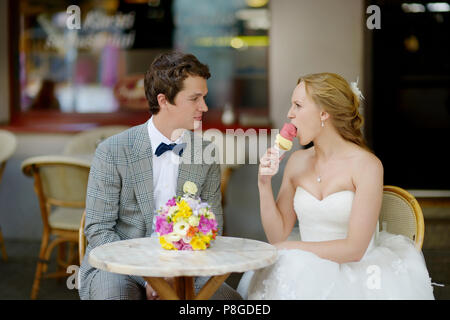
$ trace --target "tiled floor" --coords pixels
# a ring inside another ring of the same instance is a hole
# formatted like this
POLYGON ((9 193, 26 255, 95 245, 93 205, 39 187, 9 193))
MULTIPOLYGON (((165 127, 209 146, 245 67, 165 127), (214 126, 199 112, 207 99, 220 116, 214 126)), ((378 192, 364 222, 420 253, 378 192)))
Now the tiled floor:
MULTIPOLYGON (((6 240, 5 244, 8 255, 8 262, 0 261, 0 299, 30 299, 31 290, 35 274, 37 258, 40 247, 40 241, 28 241, 6 240)), ((65 279, 60 280, 52 279, 42 279, 38 299, 55 299, 59 300, 74 299, 79 299, 78 290, 68 290, 65 279)), ((50 271, 56 270, 56 265, 53 260, 49 267, 50 271)))

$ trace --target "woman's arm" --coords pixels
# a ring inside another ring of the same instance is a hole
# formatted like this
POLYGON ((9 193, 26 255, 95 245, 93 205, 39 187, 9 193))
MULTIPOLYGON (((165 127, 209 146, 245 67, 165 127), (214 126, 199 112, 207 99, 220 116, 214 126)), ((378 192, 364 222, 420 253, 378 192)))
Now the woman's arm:
MULTIPOLYGON (((258 183, 260 198, 260 208, 262 224, 268 240, 271 244, 286 240, 292 230, 296 220, 296 217, 293 206, 293 199, 295 191, 291 183, 291 174, 295 156, 292 154, 287 163, 284 171, 282 183, 278 195, 277 200, 275 203, 271 182, 271 177, 274 175, 268 175, 262 178, 260 165, 260 173, 258 183)), ((265 159, 264 155, 261 159, 261 165, 264 165, 266 159, 265 159)), ((267 152, 270 153, 270 148, 267 152)))
POLYGON ((359 162, 355 169, 354 178, 354 182, 356 189, 349 221, 347 237, 344 239, 319 242, 309 242, 297 241, 281 242, 275 245, 280 249, 300 249, 314 253, 320 257, 340 263, 352 262, 359 261, 363 256, 369 244, 375 230, 381 208, 383 192, 383 167, 380 161, 374 156, 370 156, 369 158, 359 162))

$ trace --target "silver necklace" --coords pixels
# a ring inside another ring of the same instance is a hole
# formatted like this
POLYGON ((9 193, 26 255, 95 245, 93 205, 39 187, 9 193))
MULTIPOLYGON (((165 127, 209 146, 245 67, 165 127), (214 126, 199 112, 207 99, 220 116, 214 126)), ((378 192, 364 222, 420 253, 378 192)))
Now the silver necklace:
MULTIPOLYGON (((315 180, 319 183, 321 183, 322 179, 320 174, 317 174, 317 179, 315 180)), ((316 170, 317 164, 316 162, 315 167, 315 169, 314 167, 316 174, 318 172, 317 168, 316 170)))

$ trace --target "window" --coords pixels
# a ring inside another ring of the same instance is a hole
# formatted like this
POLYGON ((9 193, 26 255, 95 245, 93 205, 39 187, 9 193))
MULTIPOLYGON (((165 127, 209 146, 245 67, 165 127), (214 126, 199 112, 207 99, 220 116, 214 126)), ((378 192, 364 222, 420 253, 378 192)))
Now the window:
POLYGON ((208 81, 209 91, 207 101, 210 111, 206 116, 204 126, 222 128, 236 126, 241 127, 239 120, 260 116, 268 118, 268 81, 267 77, 269 12, 267 0, 222 0, 218 1, 200 0, 131 0, 26 0, 14 1, 9 2, 10 18, 10 34, 19 36, 10 38, 10 58, 13 66, 10 77, 13 89, 11 112, 13 125, 50 131, 77 131, 101 124, 123 124, 134 125, 144 122, 149 116, 143 85, 143 77, 151 62, 161 52, 175 49, 195 54, 200 61, 209 65, 212 76, 208 81), (222 114, 224 110, 235 115, 236 122, 222 122, 222 114))

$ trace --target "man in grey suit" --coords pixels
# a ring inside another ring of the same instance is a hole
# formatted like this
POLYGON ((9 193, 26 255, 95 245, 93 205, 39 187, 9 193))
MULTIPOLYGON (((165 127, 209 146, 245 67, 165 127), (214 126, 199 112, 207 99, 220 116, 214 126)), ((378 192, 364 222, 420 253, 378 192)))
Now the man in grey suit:
MULTIPOLYGON (((223 229, 223 214, 221 206, 220 179, 220 167, 218 163, 207 164, 202 161, 203 150, 209 145, 210 141, 204 141, 191 131, 202 119, 202 114, 208 110, 204 99, 208 91, 206 81, 210 76, 208 67, 198 61, 194 55, 173 52, 160 55, 154 60, 145 77, 145 91, 152 116, 146 123, 132 128, 105 140, 97 148, 91 168, 87 191, 85 232, 88 244, 80 270, 80 287, 79 292, 81 299, 158 299, 157 293, 139 276, 115 274, 94 268, 88 262, 89 252, 97 246, 111 242, 154 235, 154 212, 174 194, 182 195, 184 182, 191 181, 198 186, 200 198, 210 204, 218 222, 220 235, 223 229)), ((224 282, 212 299, 241 299, 240 295, 224 282)), ((196 292, 207 281, 207 277, 198 277, 195 282, 196 292)))

